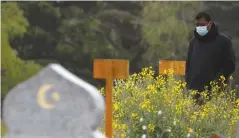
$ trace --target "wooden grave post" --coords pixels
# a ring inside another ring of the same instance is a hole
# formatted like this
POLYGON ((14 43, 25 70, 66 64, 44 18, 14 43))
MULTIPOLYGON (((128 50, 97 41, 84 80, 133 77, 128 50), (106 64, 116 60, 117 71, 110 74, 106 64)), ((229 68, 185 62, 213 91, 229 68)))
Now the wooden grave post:
POLYGON ((161 60, 159 63, 159 74, 165 74, 165 70, 171 69, 174 70, 174 74, 179 75, 185 75, 185 69, 186 61, 173 61, 161 60))
POLYGON ((209 137, 212 138, 222 138, 216 134, 213 134, 209 137))
POLYGON ((212 138, 227 138, 225 136, 218 133, 214 133, 209 137, 212 138))
POLYGON ((113 134, 113 128, 112 121, 113 117, 112 113, 113 107, 112 98, 113 80, 114 79, 126 79, 129 75, 129 62, 128 60, 110 59, 95 59, 94 61, 93 74, 94 78, 99 79, 106 79, 106 118, 105 122, 106 134, 107 138, 112 138, 113 134))

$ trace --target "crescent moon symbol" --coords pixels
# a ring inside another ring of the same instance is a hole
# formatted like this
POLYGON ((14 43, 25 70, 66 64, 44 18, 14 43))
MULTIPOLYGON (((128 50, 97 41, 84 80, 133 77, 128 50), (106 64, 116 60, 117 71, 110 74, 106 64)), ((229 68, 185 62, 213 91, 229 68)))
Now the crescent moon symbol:
MULTIPOLYGON (((38 91, 37 96, 37 101, 40 107, 44 108, 45 109, 51 109, 55 107, 55 105, 53 104, 48 103, 45 98, 45 96, 47 92, 51 87, 52 89, 52 85, 48 84, 45 84, 41 86, 38 91)), ((60 100, 58 99, 60 98, 58 93, 56 92, 55 91, 52 95, 52 98, 56 101, 60 100)))

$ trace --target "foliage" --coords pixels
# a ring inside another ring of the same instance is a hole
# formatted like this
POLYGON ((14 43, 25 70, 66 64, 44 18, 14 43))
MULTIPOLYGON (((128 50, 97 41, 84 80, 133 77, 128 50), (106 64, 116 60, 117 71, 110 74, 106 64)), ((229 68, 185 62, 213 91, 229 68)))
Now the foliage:
MULTIPOLYGON (((3 2, 2 7, 2 30, 6 30, 5 24, 9 23, 10 26, 15 26, 15 29, 8 28, 8 32, 15 32, 21 34, 10 37, 10 44, 13 49, 17 51, 18 57, 24 60, 32 60, 43 66, 47 65, 48 63, 55 62, 59 63, 78 76, 96 86, 102 86, 101 81, 93 79, 93 58, 129 59, 130 63, 130 73, 139 72, 142 67, 151 65, 155 69, 159 60, 163 59, 184 60, 186 56, 188 41, 193 37, 192 32, 194 24, 193 20, 196 13, 203 4, 212 15, 215 20, 221 24, 220 31, 233 35, 233 42, 235 50, 238 51, 235 46, 238 44, 238 29, 230 23, 238 21, 237 14, 237 2, 197 2, 183 1, 166 2, 120 1, 116 2, 104 1, 40 1, 22 2, 3 2)), ((237 62, 239 57, 236 51, 237 57, 237 62)))
MULTIPOLYGON (((235 91, 231 91, 227 94, 226 91, 221 91, 216 83, 212 83, 213 88, 212 93, 212 99, 208 101, 208 96, 206 91, 202 93, 202 98, 203 96, 206 102, 202 107, 196 104, 192 97, 196 92, 194 91, 190 94, 185 91, 185 82, 175 79, 173 75, 173 71, 168 72, 167 76, 162 76, 154 77, 154 73, 151 68, 144 68, 140 73, 131 75, 127 80, 118 80, 116 81, 113 93, 113 110, 114 118, 113 123, 114 133, 114 137, 125 137, 130 138, 135 137, 139 137, 146 135, 151 138, 181 137, 197 137, 195 138, 209 137, 214 132, 218 132, 229 137, 235 136, 235 123, 239 118, 239 99, 235 99, 235 91)), ((100 90, 104 95, 104 88, 100 90)))
POLYGON ((1 95, 4 96, 7 92, 10 89, 20 82, 25 81, 23 80, 27 79, 34 74, 40 69, 40 66, 36 64, 33 62, 27 62, 23 61, 16 56, 16 52, 12 49, 9 43, 9 39, 23 34, 26 30, 28 23, 26 19, 24 17, 21 10, 18 7, 17 3, 16 3, 10 2, 12 3, 3 3, 2 6, 2 26, 3 26, 1 34, 1 41, 2 49, 1 60, 2 58, 1 67, 2 74, 1 89, 1 95))
POLYGON ((167 59, 174 59, 181 60, 185 58, 188 44, 189 35, 192 30, 193 18, 196 13, 196 9, 198 8, 197 3, 189 2, 146 2, 142 11, 142 23, 143 37, 146 42, 151 46, 146 54, 147 56, 146 58, 151 62, 156 63, 160 58, 167 59))
POLYGON ((4 136, 6 134, 7 130, 6 126, 2 123, 1 124, 1 136, 4 136))
MULTIPOLYGON (((53 1, 45 2, 2 2, 1 8, 2 24, 1 36, 2 54, 1 70, 2 72, 1 91, 2 97, 13 87, 37 72, 42 67, 34 62, 36 62, 44 66, 51 62, 58 62, 72 72, 96 86, 100 84, 92 77, 93 61, 94 58, 122 58, 130 60, 130 72, 138 71, 142 66, 153 65, 155 66, 159 59, 171 59, 180 60, 185 58, 189 39, 190 40, 193 27, 193 18, 199 8, 205 7, 212 14, 214 19, 221 24, 220 30, 228 35, 233 37, 232 41, 234 45, 235 50, 238 51, 237 44, 239 44, 238 29, 236 25, 238 21, 238 2, 131 2, 90 2, 86 1, 74 2, 53 1)), ((231 108, 228 98, 219 95, 217 99, 213 99, 200 109, 200 108, 194 105, 191 98, 180 94, 183 91, 184 83, 173 80, 169 83, 162 77, 153 78, 153 72, 144 70, 142 73, 132 75, 129 79, 116 81, 119 83, 115 88, 114 105, 115 122, 114 126, 118 136, 121 134, 129 137, 140 136, 144 133, 150 136, 159 131, 172 129, 170 135, 178 134, 187 135, 186 127, 191 127, 194 132, 200 136, 207 135, 215 130, 227 133, 231 131, 233 126, 229 125, 230 127, 224 126, 225 122, 233 123, 233 118, 226 116, 236 114, 235 117, 239 117, 237 108, 231 108), (149 125, 147 130, 143 132, 140 127, 147 124, 149 125), (158 128, 156 123, 158 120, 163 123, 162 128, 158 128), (200 114, 198 121, 193 117, 200 112, 205 114, 200 114), (129 133, 125 128, 129 128, 134 131, 129 133), (160 113, 156 110, 162 110, 162 115, 158 116, 160 113), (154 127, 154 132, 148 131, 154 127), (207 109, 211 109, 212 111, 207 113, 207 109), (153 109, 146 107, 152 105, 153 109), (172 127, 175 121, 177 125, 172 127), (221 104, 220 108, 214 109, 221 104), (226 119, 222 120, 225 114, 226 119), (150 110, 151 112, 147 112, 144 110, 150 110), (193 120, 191 123, 188 118, 193 120)), ((236 51, 238 63, 238 53, 236 51)))
POLYGON ((17 4, 16 2, 12 2, 10 3, 2 3, 1 8, 2 8, 1 12, 2 11, 1 15, 2 15, 1 21, 2 23, 2 31, 7 33, 9 37, 13 37, 18 35, 22 36, 26 31, 28 25, 29 25, 26 19, 24 18, 22 10, 21 11, 17 4))
MULTIPOLYGON (((112 7, 115 3, 97 2, 57 2, 19 2, 19 4, 30 24, 29 28, 23 37, 17 37, 11 40, 11 44, 14 49, 16 49, 20 58, 26 60, 33 60, 44 66, 48 63, 53 62, 57 62, 59 63, 75 74, 95 85, 99 85, 98 80, 94 80, 92 77, 93 62, 94 58, 122 58, 133 59, 137 53, 133 54, 127 49, 131 43, 132 39, 127 38, 127 44, 121 39, 122 34, 118 31, 123 31, 122 27, 126 28, 123 24, 131 19, 132 15, 130 12, 121 10, 120 8, 112 7), (88 62, 84 62, 86 58, 88 62)), ((123 6, 130 4, 124 3, 123 6)), ((129 28, 132 30, 131 24, 129 28)), ((131 51, 135 51, 136 47, 131 51)), ((133 44, 137 46, 139 44, 133 44)), ((137 59, 138 62, 141 59, 137 59)))
POLYGON ((45 55, 43 59, 47 59, 46 58, 50 60, 55 54, 54 53, 55 45, 59 39, 59 35, 57 31, 58 26, 59 28, 60 20, 60 12, 59 8, 54 8, 50 2, 42 2, 32 1, 30 2, 18 2, 18 4, 21 9, 23 13, 25 18, 28 20, 29 24, 28 30, 27 31, 24 35, 23 37, 16 37, 10 41, 13 48, 17 50, 19 54, 19 57, 26 60, 38 60, 39 56, 41 55, 45 55))

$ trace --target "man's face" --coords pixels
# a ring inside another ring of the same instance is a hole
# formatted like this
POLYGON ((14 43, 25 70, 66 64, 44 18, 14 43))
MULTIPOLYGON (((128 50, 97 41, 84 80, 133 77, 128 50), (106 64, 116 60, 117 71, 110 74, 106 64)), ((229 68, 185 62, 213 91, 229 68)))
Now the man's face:
POLYGON ((196 20, 196 27, 203 26, 207 26, 208 31, 211 27, 212 22, 210 21, 208 21, 203 18, 202 18, 198 20, 196 20))

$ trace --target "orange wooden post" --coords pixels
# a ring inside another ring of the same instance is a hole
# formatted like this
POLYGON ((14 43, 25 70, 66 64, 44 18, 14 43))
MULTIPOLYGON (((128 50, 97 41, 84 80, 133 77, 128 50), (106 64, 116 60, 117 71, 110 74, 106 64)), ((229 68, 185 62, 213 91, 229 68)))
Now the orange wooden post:
POLYGON ((165 74, 165 71, 169 69, 170 69, 174 70, 174 74, 179 75, 185 75, 185 66, 186 62, 184 61, 171 61, 161 60, 159 63, 159 74, 165 74))
POLYGON ((225 138, 225 136, 221 136, 220 134, 215 133, 211 135, 210 138, 225 138))
POLYGON ((161 60, 159 63, 159 74, 165 74, 166 72, 164 71, 167 71, 169 69, 174 69, 174 62, 173 61, 169 61, 161 60))
POLYGON ((219 135, 213 134, 213 135, 209 137, 211 138, 222 138, 218 136, 219 135))
POLYGON ((175 74, 180 75, 185 75, 185 71, 186 61, 174 61, 175 74))
POLYGON ((93 70, 94 78, 101 79, 106 79, 106 114, 105 121, 106 134, 107 138, 112 138, 113 134, 113 117, 112 113, 113 107, 112 98, 113 80, 114 79, 126 79, 129 75, 129 61, 127 60, 120 60, 114 59, 116 60, 106 59, 95 59, 94 62, 94 68, 93 70))

